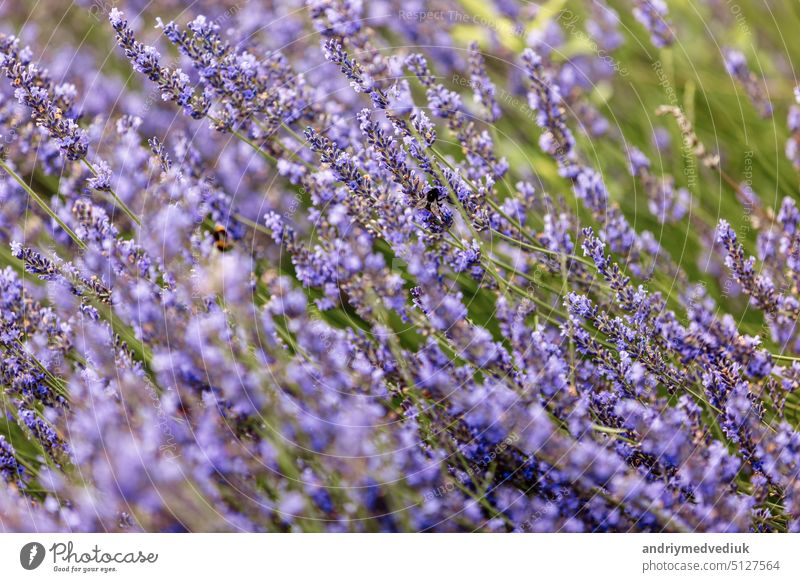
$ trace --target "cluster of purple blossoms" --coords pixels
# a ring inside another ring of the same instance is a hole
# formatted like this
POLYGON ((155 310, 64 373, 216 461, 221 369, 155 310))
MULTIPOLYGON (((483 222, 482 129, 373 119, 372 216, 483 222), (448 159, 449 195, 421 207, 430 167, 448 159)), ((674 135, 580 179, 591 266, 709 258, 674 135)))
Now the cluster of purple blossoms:
POLYGON ((675 35, 669 17, 667 5, 664 0, 634 0, 634 4, 633 13, 636 18, 650 33, 653 45, 659 48, 665 48, 671 46, 675 40, 675 35))
POLYGON ((681 221, 687 213, 691 204, 691 194, 685 187, 676 188, 674 177, 668 174, 657 175, 652 171, 650 160, 638 148, 631 148, 629 153, 630 161, 630 172, 632 176, 639 178, 648 198, 648 209, 660 223, 681 221))
MULTIPOLYGON (((209 107, 208 98, 204 92, 201 97, 196 96, 188 75, 179 69, 172 69, 161 66, 161 54, 153 47, 144 45, 135 40, 134 34, 122 12, 115 7, 109 14, 109 19, 116 33, 117 44, 124 50, 126 56, 131 62, 135 71, 144 75, 151 81, 157 84, 161 92, 162 99, 166 101, 174 101, 177 105, 181 106, 186 113, 198 119, 204 116, 209 107)), ((167 33, 169 38, 173 37, 167 33)))
POLYGON ((773 106, 769 99, 767 92, 766 85, 763 79, 759 79, 749 68, 744 54, 737 50, 728 48, 724 52, 725 68, 729 75, 735 80, 742 85, 748 97, 761 116, 765 118, 771 118, 773 111, 773 106))
POLYGON ((31 119, 35 125, 46 130, 54 142, 69 160, 78 160, 85 156, 88 149, 88 140, 85 131, 81 129, 70 115, 72 107, 72 96, 66 85, 55 86, 46 71, 41 70, 32 60, 32 52, 26 48, 20 49, 20 40, 16 37, 0 34, 0 70, 11 83, 17 101, 28 108, 31 119))
MULTIPOLYGON (((525 532, 800 531, 800 333, 800 211, 789 195, 774 212, 747 185, 734 188, 755 232, 738 232, 726 221, 707 225, 697 190, 662 170, 676 156, 662 130, 655 148, 613 114, 614 60, 630 34, 604 1, 585 5, 586 23, 501 1, 497 10, 531 34, 506 39, 493 31, 466 45, 444 25, 401 22, 382 13, 406 4, 323 0, 246 3, 221 15, 213 2, 199 2, 208 15, 168 20, 111 9, 102 39, 119 47, 112 58, 80 51, 79 68, 102 76, 101 89, 71 67, 63 75, 74 83, 57 84, 16 37, 0 36, 0 67, 10 82, 0 89, 0 163, 0 388, 3 392, 0 447, 0 529, 18 531, 458 531, 525 532), (709 274, 677 263, 670 238, 683 227, 720 267, 709 274), (635 186, 644 191, 648 213, 636 216, 635 186), (596 44, 561 50, 578 33, 596 44), (743 296, 748 317, 727 313, 743 296), (131 69, 145 79, 124 85, 131 69)), ((684 142, 682 162, 701 160, 699 171, 728 180, 719 158, 706 152, 686 114, 670 105, 684 142)), ((663 1, 635 1, 633 11, 660 49, 676 40, 663 1)), ((742 59, 728 52, 728 68, 757 106, 765 103, 742 59)), ((797 161, 798 108, 790 111, 788 157, 797 161)), ((155 3, 167 15, 175 12, 170 3, 155 3)))

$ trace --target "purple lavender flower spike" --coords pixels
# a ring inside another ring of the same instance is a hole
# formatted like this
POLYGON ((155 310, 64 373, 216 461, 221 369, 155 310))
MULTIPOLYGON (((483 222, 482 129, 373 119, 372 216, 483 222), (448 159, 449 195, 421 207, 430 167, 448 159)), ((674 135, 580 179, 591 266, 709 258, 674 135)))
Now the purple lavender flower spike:
POLYGON ((763 80, 759 80, 753 72, 749 69, 746 58, 740 51, 728 48, 724 50, 724 58, 726 70, 730 76, 741 84, 752 103, 763 119, 772 117, 773 107, 766 93, 763 80))
POLYGON ((668 19, 668 9, 666 3, 662 0, 634 0, 634 4, 633 13, 636 18, 650 33, 652 44, 658 48, 665 48, 670 46, 674 43, 675 37, 671 23, 668 19))

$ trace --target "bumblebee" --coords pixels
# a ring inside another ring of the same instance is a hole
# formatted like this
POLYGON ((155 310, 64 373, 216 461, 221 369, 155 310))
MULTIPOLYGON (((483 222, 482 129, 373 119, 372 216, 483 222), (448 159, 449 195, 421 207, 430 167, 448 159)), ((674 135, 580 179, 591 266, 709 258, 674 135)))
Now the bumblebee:
POLYGON ((442 218, 440 215, 438 206, 441 196, 441 190, 437 187, 432 187, 427 190, 425 198, 420 200, 417 204, 416 207, 420 209, 423 208, 427 210, 437 218, 441 220, 442 218))
POLYGON ((215 246, 219 251, 223 252, 229 249, 233 245, 229 240, 227 230, 220 224, 216 224, 212 232, 213 237, 215 242, 215 246))

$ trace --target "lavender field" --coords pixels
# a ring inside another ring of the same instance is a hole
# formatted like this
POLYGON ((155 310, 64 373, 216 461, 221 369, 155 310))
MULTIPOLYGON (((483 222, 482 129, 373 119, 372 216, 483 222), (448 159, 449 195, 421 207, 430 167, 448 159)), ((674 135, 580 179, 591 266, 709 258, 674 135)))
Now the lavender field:
POLYGON ((800 63, 800 3, 774 0, 195 0, 0 0, 0 532, 800 532, 800 89, 794 62, 800 63))

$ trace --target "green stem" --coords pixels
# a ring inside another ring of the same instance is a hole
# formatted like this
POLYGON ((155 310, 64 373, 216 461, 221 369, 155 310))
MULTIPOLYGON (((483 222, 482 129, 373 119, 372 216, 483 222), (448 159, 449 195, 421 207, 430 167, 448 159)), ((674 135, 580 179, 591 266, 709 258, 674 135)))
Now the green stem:
MULTIPOLYGON (((118 196, 113 189, 109 189, 108 191, 111 195, 116 205, 118 205, 125 215, 126 214, 137 226, 141 226, 141 221, 118 196)), ((96 177, 98 173, 91 163, 86 158, 82 158, 81 160, 91 173, 96 177)))
POLYGON ((63 229, 81 250, 86 249, 86 246, 79 238, 60 218, 38 194, 10 167, 4 161, 0 160, 0 167, 16 181, 40 207, 50 217, 63 229))

